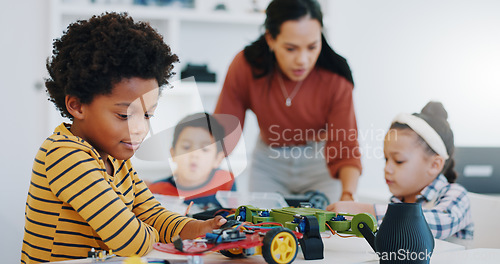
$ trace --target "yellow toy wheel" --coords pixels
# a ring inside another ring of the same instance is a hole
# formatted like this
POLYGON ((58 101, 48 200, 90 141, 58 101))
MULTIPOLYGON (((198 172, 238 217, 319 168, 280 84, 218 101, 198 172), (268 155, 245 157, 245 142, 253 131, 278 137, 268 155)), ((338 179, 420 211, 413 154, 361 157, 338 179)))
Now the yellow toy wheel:
POLYGON ((236 248, 232 248, 224 250, 220 250, 220 253, 225 256, 231 258, 242 258, 246 257, 246 252, 243 248, 237 247, 236 248))
POLYGON ((293 233, 289 229, 278 227, 271 230, 267 232, 263 240, 262 254, 267 263, 272 264, 288 264, 293 262, 296 257, 298 244, 297 239, 293 233))

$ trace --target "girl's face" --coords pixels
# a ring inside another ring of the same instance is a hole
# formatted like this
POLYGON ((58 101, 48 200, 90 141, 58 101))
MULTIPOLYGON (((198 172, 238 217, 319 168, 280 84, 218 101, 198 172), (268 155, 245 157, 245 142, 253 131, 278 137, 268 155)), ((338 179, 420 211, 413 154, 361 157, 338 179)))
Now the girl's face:
POLYGON ((314 67, 319 56, 322 46, 321 38, 322 28, 320 23, 317 19, 313 19, 307 16, 298 20, 288 20, 281 25, 280 32, 274 39, 268 32, 266 35, 266 40, 269 46, 273 51, 280 69, 291 81, 300 81, 305 79, 314 67))
POLYGON ((205 128, 197 127, 186 127, 180 133, 177 143, 171 150, 172 159, 178 165, 175 174, 177 183, 186 186, 195 186, 201 184, 207 180, 211 171, 219 166, 224 156, 223 152, 218 152, 216 144, 211 134, 205 128))
POLYGON ((418 141, 418 135, 410 129, 390 129, 386 135, 384 141, 384 154, 386 162, 385 169, 385 180, 392 194, 397 197, 404 200, 404 202, 415 202, 417 195, 439 175, 444 163, 442 157, 435 155, 430 155, 425 152, 424 145, 418 141))
POLYGON ((66 102, 68 109, 73 116, 73 123, 71 130, 74 135, 78 136, 87 141, 94 147, 104 160, 110 155, 118 159, 123 160, 131 158, 142 142, 149 131, 149 118, 153 116, 155 110, 157 105, 159 94, 157 79, 143 79, 134 77, 129 79, 124 79, 118 83, 114 84, 110 94, 100 95, 96 95, 90 104, 80 104, 74 97, 68 96, 66 102))

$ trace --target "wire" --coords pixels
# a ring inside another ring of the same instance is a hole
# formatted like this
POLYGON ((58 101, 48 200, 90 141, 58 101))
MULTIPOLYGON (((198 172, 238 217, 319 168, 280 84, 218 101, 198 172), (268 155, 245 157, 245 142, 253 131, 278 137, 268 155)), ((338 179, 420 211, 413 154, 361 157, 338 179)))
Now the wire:
POLYGON ((272 225, 284 227, 283 226, 281 223, 273 222, 261 222, 263 223, 254 224, 250 224, 253 226, 257 226, 268 225, 272 225))
POLYGON ((229 209, 231 210, 225 209, 220 209, 218 210, 212 215, 215 216, 222 212, 227 212, 228 214, 228 216, 232 214, 235 214, 233 213, 237 210, 235 209, 229 209))
MULTIPOLYGON (((201 254, 210 251, 218 246, 221 242, 218 242, 219 239, 222 234, 222 232, 219 234, 218 234, 212 247, 204 249, 205 250, 195 251, 184 251, 185 253, 196 254, 201 254)), ((189 249, 194 245, 189 245, 191 246, 187 249, 189 249)), ((206 244, 205 245, 206 247, 206 244)))
POLYGON ((244 225, 252 225, 252 223, 248 222, 242 222, 237 225, 233 227, 229 227, 223 230, 230 229, 238 229, 244 225))
MULTIPOLYGON (((204 249, 205 250, 195 251, 185 251, 183 252, 194 254, 200 254, 211 251, 211 250, 215 248, 220 244, 223 242, 219 242, 219 239, 223 233, 224 232, 222 232, 218 234, 212 247, 204 249)), ((232 229, 238 230, 240 227, 244 228, 243 224, 252 224, 249 222, 242 222, 232 229)), ((193 244, 186 248, 189 249, 193 247, 193 244)), ((231 229, 232 228, 227 228, 223 230, 231 229)), ((205 245, 206 247, 206 244, 205 245)))
POLYGON ((321 236, 321 238, 331 238, 332 236, 332 234, 326 234, 322 233, 321 236))
POLYGON ((277 227, 261 227, 247 226, 242 226, 250 229, 272 229, 277 227))
POLYGON ((353 235, 346 236, 338 234, 337 232, 332 229, 328 223, 325 223, 325 224, 329 229, 332 233, 334 235, 338 235, 339 237, 346 238, 355 237, 357 236, 353 235))
POLYGON ((187 216, 190 210, 190 209, 192 206, 194 202, 192 201, 191 201, 188 206, 185 213, 185 216, 187 216))
MULTIPOLYGON (((283 225, 279 223, 269 222, 265 222, 257 224, 254 224, 250 222, 243 222, 232 228, 226 228, 229 229, 234 229, 236 230, 241 229, 245 230, 246 229, 264 229, 277 228, 275 227, 263 227, 262 225, 280 226, 283 227, 283 225)), ((188 246, 184 252, 186 253, 195 254, 200 254, 211 251, 211 250, 215 248, 220 244, 223 243, 218 241, 223 232, 219 233, 221 234, 218 234, 212 247, 204 249, 205 250, 195 251, 189 251, 194 245, 194 243, 188 246)))
POLYGON ((199 242, 195 240, 191 241, 190 240, 190 244, 186 249, 186 251, 188 251, 193 248, 196 244, 202 244, 203 246, 203 247, 207 248, 207 246, 205 242, 199 242))
POLYGON ((336 233, 336 235, 342 238, 347 238, 358 237, 354 235, 346 235, 348 236, 344 235, 340 235, 339 233, 336 233))

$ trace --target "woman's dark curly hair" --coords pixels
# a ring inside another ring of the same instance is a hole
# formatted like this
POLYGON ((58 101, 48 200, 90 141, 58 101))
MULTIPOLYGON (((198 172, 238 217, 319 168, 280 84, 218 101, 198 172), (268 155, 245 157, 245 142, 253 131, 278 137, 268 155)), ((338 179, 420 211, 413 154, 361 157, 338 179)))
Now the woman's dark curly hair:
POLYGON ((94 16, 88 20, 81 20, 69 25, 62 37, 54 41, 52 55, 47 61, 46 66, 50 76, 45 83, 49 97, 64 117, 72 118, 65 105, 65 96, 70 95, 79 98, 80 102, 86 104, 91 103, 95 95, 111 94, 113 85, 124 79, 136 77, 147 79, 155 78, 160 88, 168 83, 168 79, 173 75, 173 63, 179 61, 177 56, 171 52, 170 47, 164 43, 162 36, 147 23, 143 22, 136 22, 126 13, 121 14, 115 13, 106 13, 99 16, 94 16))

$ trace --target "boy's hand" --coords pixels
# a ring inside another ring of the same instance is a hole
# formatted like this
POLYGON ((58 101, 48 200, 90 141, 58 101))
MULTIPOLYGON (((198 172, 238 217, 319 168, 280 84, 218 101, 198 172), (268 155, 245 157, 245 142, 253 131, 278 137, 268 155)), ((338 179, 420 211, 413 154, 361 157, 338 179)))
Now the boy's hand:
POLYGON ((375 214, 374 208, 373 204, 362 203, 350 201, 341 201, 328 205, 326 209, 326 210, 335 212, 340 213, 340 212, 345 213, 355 214, 362 213, 369 213, 373 215, 375 214))
POLYGON ((180 233, 180 237, 183 239, 193 239, 211 232, 215 229, 219 229, 219 228, 228 221, 224 217, 217 215, 216 217, 205 221, 199 220, 190 221, 185 225, 180 233))
POLYGON ((220 215, 215 216, 217 217, 207 220, 204 221, 204 226, 202 226, 204 234, 210 232, 215 229, 219 229, 221 226, 227 222, 227 219, 226 219, 220 215))

